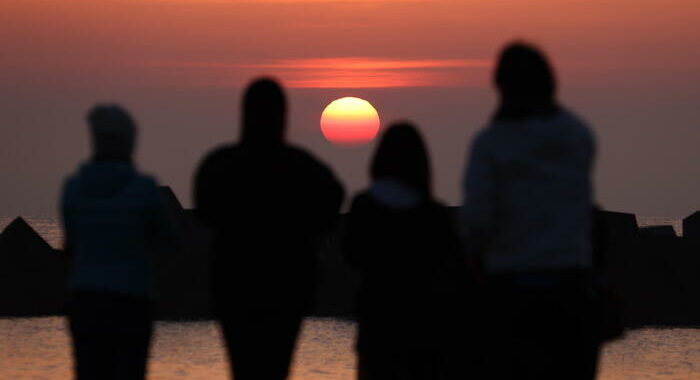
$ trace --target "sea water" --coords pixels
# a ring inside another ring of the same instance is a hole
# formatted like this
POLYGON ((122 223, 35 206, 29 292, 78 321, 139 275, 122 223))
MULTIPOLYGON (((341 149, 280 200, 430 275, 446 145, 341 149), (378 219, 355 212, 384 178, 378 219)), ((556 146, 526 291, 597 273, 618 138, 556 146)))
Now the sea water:
MULTIPOLYGON (((642 329, 627 332, 623 339, 607 344, 603 350, 598 380, 700 380, 700 329, 642 329)), ((72 375, 72 364, 70 342, 66 327, 66 319, 62 317, 0 319, 0 379, 32 379, 37 380, 70 379, 72 375)), ((228 366, 217 325, 213 322, 157 322, 149 363, 149 379, 223 380, 228 378, 228 366)), ((356 325, 352 322, 335 319, 307 318, 304 323, 293 361, 291 380, 331 380, 354 379, 356 363, 353 347, 356 325)))
MULTIPOLYGON (((602 351, 598 380, 700 380, 700 329, 659 329, 649 328, 627 332, 624 338, 606 345, 602 351)), ((72 366, 70 342, 66 327, 66 319, 62 317, 0 319, 0 379, 72 379, 72 366)), ((149 362, 149 379, 198 379, 215 380, 228 378, 228 366, 217 325, 213 322, 157 322, 149 362)), ((291 379, 296 380, 354 379, 357 362, 352 348, 357 326, 353 322, 330 318, 307 318, 304 322, 293 360, 291 379)), ((49 218, 27 218, 28 222, 55 247, 60 247, 62 238, 56 220, 49 218)), ((680 221, 672 218, 640 218, 640 225, 672 224, 680 234, 680 221)), ((10 222, 10 218, 0 218, 0 229, 10 222)))

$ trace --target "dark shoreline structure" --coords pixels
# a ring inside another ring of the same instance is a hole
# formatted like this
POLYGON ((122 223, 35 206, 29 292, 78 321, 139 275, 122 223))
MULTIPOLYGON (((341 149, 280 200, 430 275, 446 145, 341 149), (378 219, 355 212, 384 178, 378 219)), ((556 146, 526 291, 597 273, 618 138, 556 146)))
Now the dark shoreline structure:
MULTIPOLYGON (((700 304, 697 300, 700 288, 700 211, 684 219, 684 237, 678 237, 666 226, 639 228, 634 214, 604 211, 600 219, 604 233, 604 269, 612 285, 623 292, 622 312, 625 325, 631 328, 650 326, 679 327, 700 327, 700 304)), ((0 317, 18 317, 62 315, 65 309, 68 259, 62 252, 54 249, 19 216, 0 235, 0 317)), ((187 320, 210 319, 213 313, 209 289, 210 268, 207 244, 209 238, 207 232, 197 221, 193 211, 184 209, 170 188, 161 187, 163 198, 177 223, 178 235, 182 237, 179 251, 160 254, 155 257, 157 298, 155 315, 162 320, 187 320)), ((337 232, 319 242, 318 259, 319 277, 314 316, 352 318, 355 306, 354 301, 359 279, 343 261, 338 249, 343 223, 342 216, 337 232)), ((458 207, 451 207, 456 224, 458 219, 458 207)))
POLYGON ((52 315, 62 313, 64 307, 67 290, 66 281, 68 270, 68 263, 62 252, 54 249, 22 218, 18 217, 9 224, 0 235, 0 316, 23 316, 52 315))

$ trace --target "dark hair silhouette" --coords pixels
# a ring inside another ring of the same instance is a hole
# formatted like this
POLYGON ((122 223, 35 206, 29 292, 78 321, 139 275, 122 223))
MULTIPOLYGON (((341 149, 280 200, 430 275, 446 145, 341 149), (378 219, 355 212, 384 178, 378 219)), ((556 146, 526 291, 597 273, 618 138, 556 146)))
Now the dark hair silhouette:
POLYGON ((417 128, 409 122, 400 122, 390 126, 383 135, 378 145, 370 167, 371 186, 354 197, 342 229, 342 248, 346 262, 359 272, 361 283, 356 295, 358 331, 356 344, 358 379, 408 379, 465 378, 472 374, 473 368, 470 362, 473 355, 467 342, 473 337, 467 336, 465 326, 470 325, 466 312, 467 295, 465 291, 468 286, 465 261, 450 211, 432 197, 430 167, 428 151, 417 128), (401 187, 411 187, 410 192, 401 187))
POLYGON ((117 105, 96 105, 89 111, 87 119, 90 129, 93 146, 94 159, 112 159, 129 160, 133 150, 136 131, 136 126, 131 116, 124 109, 117 105))
POLYGON ((427 198, 432 198, 430 165, 426 147, 420 134, 416 127, 408 121, 392 124, 383 135, 375 152, 370 169, 370 176, 372 180, 391 177, 398 180, 414 188, 427 198))
POLYGON ((549 115, 555 113, 558 109, 555 98, 556 88, 556 81, 551 67, 544 53, 534 46, 524 42, 515 42, 506 46, 500 55, 495 75, 495 84, 500 94, 500 106, 496 114, 496 119, 517 119, 539 115, 549 115))
POLYGON ((274 79, 268 78, 260 78, 252 82, 246 90, 243 100, 241 142, 245 144, 266 145, 281 145, 284 141, 284 133, 286 122, 286 101, 284 93, 280 85, 274 79))

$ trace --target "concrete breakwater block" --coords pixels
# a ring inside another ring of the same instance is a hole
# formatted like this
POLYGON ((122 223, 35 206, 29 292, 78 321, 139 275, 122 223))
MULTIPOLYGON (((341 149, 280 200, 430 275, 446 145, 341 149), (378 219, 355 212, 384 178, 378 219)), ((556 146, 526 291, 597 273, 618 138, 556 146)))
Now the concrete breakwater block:
POLYGON ((22 218, 18 217, 7 226, 0 236, 0 315, 26 316, 59 314, 63 312, 65 303, 68 260, 61 252, 54 249, 22 218))
POLYGON ((700 211, 696 211, 696 212, 685 218, 684 218, 682 223, 683 229, 683 236, 687 238, 700 240, 700 211))
POLYGON ((657 225, 655 226, 648 226, 640 228, 640 235, 647 236, 673 237, 677 236, 674 229, 672 225, 657 225))

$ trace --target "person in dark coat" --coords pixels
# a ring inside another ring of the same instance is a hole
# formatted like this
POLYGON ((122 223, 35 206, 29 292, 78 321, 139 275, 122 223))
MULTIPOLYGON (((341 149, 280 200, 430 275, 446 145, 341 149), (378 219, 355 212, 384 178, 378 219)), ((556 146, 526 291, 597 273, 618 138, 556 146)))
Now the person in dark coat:
POLYGON ((75 360, 75 371, 77 380, 101 379, 144 379, 152 327, 151 309, 154 292, 153 256, 155 252, 174 249, 174 228, 163 203, 155 180, 138 172, 132 163, 132 153, 136 136, 136 127, 130 115, 118 106, 107 105, 94 107, 88 115, 94 156, 80 167, 78 172, 66 180, 61 200, 61 213, 65 236, 65 250, 71 259, 70 293, 68 316, 75 360))
POLYGON ((482 264, 486 279, 487 301, 485 330, 489 333, 487 354, 489 377, 501 379, 570 379, 589 380, 594 378, 599 340, 594 319, 593 256, 591 246, 592 175, 595 146, 593 134, 584 122, 557 102, 555 77, 547 58, 539 49, 529 44, 519 42, 508 45, 502 52, 496 68, 495 83, 500 96, 500 103, 491 122, 474 140, 464 181, 463 233, 468 251, 482 264))
POLYGON ((226 342, 235 380, 258 379, 283 379, 287 377, 295 342, 303 317, 311 309, 316 277, 315 249, 318 237, 332 228, 344 196, 343 188, 329 167, 303 149, 289 145, 285 140, 286 118, 286 101, 281 86, 272 79, 258 79, 248 87, 243 98, 241 142, 219 148, 207 155, 197 171, 194 183, 194 201, 198 216, 213 231, 213 291, 217 313, 226 342))
MULTIPOLYGON (((371 186, 354 198, 347 221, 343 246, 346 260, 361 273, 362 280, 358 298, 358 317, 359 331, 357 341, 359 379, 425 379, 456 378, 448 375, 450 365, 458 355, 453 355, 463 335, 460 331, 464 309, 466 284, 466 262, 462 256, 458 237, 447 209, 432 196, 430 166, 426 148, 415 127, 407 123, 392 125, 383 136, 375 153, 371 167, 371 186)), ((458 358, 459 362, 466 365, 469 361, 468 354, 458 358)))

